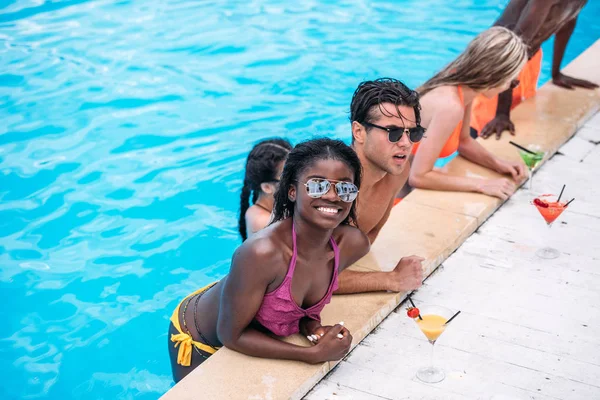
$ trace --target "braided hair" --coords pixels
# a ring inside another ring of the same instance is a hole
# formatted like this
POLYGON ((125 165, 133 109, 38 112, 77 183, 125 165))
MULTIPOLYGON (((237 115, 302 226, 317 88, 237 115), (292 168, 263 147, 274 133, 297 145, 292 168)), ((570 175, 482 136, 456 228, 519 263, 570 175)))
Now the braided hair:
POLYGON ((285 160, 293 146, 286 140, 281 138, 274 138, 261 141, 254 146, 248 155, 245 167, 245 175, 240 197, 240 212, 238 224, 239 232, 244 242, 247 238, 247 230, 245 216, 246 212, 250 206, 250 197, 252 194, 252 203, 256 202, 261 192, 261 183, 272 182, 278 180, 276 175, 278 165, 285 160))

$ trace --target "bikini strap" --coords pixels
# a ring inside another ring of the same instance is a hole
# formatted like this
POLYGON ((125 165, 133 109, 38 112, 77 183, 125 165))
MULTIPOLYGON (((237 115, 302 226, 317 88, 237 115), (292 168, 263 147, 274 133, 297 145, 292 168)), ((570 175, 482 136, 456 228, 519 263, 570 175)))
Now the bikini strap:
POLYGON ((337 275, 339 266, 339 259, 340 251, 338 246, 336 242, 333 237, 334 236, 331 236, 330 241, 332 247, 334 251, 334 275, 337 275))
POLYGON ((297 257, 297 237, 294 222, 292 218, 292 236, 293 252, 292 256, 286 277, 292 277, 295 269, 297 257))

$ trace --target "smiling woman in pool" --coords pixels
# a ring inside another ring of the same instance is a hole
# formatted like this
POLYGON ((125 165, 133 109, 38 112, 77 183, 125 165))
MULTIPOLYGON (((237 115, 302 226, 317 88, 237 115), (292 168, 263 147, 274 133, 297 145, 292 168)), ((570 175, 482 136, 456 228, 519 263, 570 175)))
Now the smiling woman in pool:
POLYGON ((310 363, 316 363, 341 359, 349 350, 352 338, 348 330, 341 325, 321 326, 320 313, 336 289, 338 274, 369 251, 369 239, 358 229, 348 224, 356 223, 355 204, 361 177, 360 161, 352 149, 339 140, 317 139, 299 144, 289 153, 275 197, 272 223, 242 244, 234 253, 230 272, 225 278, 194 293, 182 301, 173 314, 169 330, 169 350, 174 380, 179 381, 223 345, 245 354, 258 357, 298 360, 310 363), (288 336, 300 332, 306 336, 316 334, 318 338, 313 346, 304 347, 284 342, 271 336, 268 332, 281 336, 288 336))

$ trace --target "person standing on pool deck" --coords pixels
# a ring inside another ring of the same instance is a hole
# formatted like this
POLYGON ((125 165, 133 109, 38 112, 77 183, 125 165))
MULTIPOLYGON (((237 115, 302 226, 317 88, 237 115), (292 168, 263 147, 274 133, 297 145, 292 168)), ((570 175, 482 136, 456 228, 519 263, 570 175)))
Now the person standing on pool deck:
POLYGON ((518 34, 528 46, 529 61, 519 76, 520 83, 518 87, 509 89, 491 98, 479 95, 473 102, 472 110, 471 127, 483 137, 487 138, 494 134, 498 140, 506 129, 515 136, 515 128, 510 119, 510 111, 524 100, 535 95, 541 66, 542 53, 541 44, 555 34, 552 71, 552 81, 555 85, 571 90, 577 87, 592 89, 599 88, 595 83, 565 75, 559 70, 567 44, 574 30, 579 13, 588 0, 512 0, 494 25, 508 28, 518 34))
POLYGON ((254 146, 248 155, 245 167, 245 173, 243 185, 240 196, 240 211, 238 228, 243 241, 268 225, 271 218, 274 200, 274 194, 277 189, 285 160, 292 147, 288 140, 281 138, 273 138, 261 141, 254 146), (250 206, 250 196, 254 205, 250 206))
POLYGON ((329 139, 316 139, 299 144, 289 153, 275 197, 272 223, 242 244, 233 255, 230 273, 217 283, 205 287, 185 298, 176 308, 172 316, 169 331, 169 352, 174 380, 179 381, 223 345, 241 353, 257 357, 296 360, 312 363, 340 360, 349 351, 352 339, 349 331, 340 324, 333 326, 321 326, 320 313, 338 287, 338 274, 366 254, 370 246, 368 237, 350 223, 356 223, 355 201, 361 182, 361 165, 356 153, 343 142, 329 139), (282 337, 301 332, 315 345, 307 347, 287 343, 271 336, 268 332, 282 337))
POLYGON ((492 97, 518 84, 516 79, 527 60, 527 47, 515 33, 503 27, 493 27, 477 35, 468 45, 464 52, 418 89, 423 110, 422 121, 427 130, 427 137, 412 148, 414 158, 411 163, 409 179, 410 186, 424 189, 481 193, 505 200, 517 189, 515 183, 507 178, 487 179, 475 177, 464 177, 450 175, 441 168, 458 154, 472 162, 502 174, 509 175, 518 183, 526 179, 526 169, 524 163, 505 161, 497 158, 470 135, 471 103, 476 96, 481 95, 492 97))

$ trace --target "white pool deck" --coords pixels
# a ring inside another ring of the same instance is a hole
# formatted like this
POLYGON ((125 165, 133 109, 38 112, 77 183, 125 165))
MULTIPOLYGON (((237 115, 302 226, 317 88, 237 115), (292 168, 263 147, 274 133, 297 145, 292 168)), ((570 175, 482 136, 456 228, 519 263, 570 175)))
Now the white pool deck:
POLYGON ((406 316, 406 303, 392 313, 304 398, 309 400, 332 399, 492 399, 496 400, 519 399, 600 399, 600 113, 596 113, 535 175, 532 193, 524 186, 450 256, 412 297, 416 304, 438 304, 462 312, 448 327, 436 344, 435 363, 446 370, 446 380, 436 384, 424 384, 415 377, 416 370, 429 362, 430 346, 413 321, 406 316), (563 184, 567 184, 562 198, 576 199, 549 229, 531 201, 537 193, 559 193, 563 184), (539 259, 534 252, 546 243, 560 250, 560 257, 553 260, 539 259))

